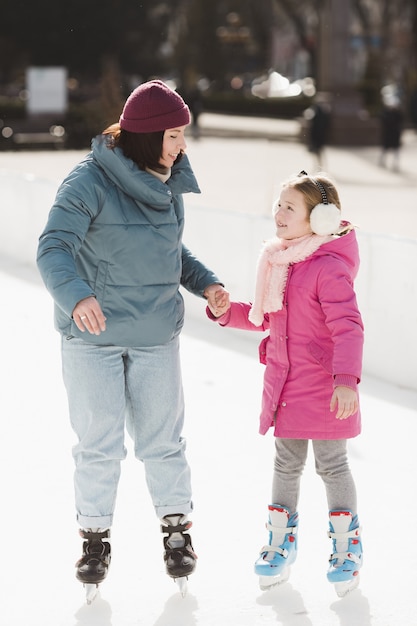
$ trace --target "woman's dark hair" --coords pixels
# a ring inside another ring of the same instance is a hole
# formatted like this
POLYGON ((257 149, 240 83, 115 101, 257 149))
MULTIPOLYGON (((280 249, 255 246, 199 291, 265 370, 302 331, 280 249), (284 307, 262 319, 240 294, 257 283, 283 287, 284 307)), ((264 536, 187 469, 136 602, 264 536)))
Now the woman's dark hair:
MULTIPOLYGON (((104 130, 103 134, 111 138, 109 145, 110 148, 119 147, 125 156, 135 162, 141 170, 150 169, 156 171, 165 171, 166 169, 159 162, 162 152, 162 146, 164 131, 159 131, 151 133, 133 133, 120 128, 120 124, 116 123, 104 130)), ((176 164, 181 158, 183 153, 180 153, 175 162, 176 164)))

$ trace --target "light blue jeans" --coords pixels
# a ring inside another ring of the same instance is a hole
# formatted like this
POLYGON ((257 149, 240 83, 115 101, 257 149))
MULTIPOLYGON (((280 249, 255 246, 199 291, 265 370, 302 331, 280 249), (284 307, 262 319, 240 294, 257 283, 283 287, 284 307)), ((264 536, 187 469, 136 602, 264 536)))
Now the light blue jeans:
POLYGON ((185 455, 186 441, 181 435, 184 421, 184 407, 178 337, 163 345, 143 348, 128 348, 90 344, 76 338, 62 338, 63 379, 67 391, 71 424, 79 440, 72 450, 75 463, 75 499, 78 523, 83 527, 110 527, 112 523, 122 460, 127 456, 124 443, 126 419, 128 430, 134 441, 135 456, 144 463, 147 485, 158 518, 174 513, 189 514, 192 509, 190 471, 185 455))

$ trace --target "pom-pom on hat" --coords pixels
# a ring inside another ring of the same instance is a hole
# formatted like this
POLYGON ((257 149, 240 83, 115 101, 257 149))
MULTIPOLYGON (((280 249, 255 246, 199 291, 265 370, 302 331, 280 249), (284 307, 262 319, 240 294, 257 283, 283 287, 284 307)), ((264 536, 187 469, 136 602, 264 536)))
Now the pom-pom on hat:
POLYGON ((119 121, 122 129, 135 133, 151 133, 181 126, 188 125, 191 119, 189 109, 180 95, 160 80, 152 80, 138 86, 130 95, 126 101, 119 121))

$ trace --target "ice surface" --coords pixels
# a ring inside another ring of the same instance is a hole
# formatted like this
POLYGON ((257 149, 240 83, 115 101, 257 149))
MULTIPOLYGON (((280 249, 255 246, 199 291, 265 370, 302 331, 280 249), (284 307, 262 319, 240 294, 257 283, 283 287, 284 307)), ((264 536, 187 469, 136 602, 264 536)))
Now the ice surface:
POLYGON ((90 606, 85 605, 83 589, 74 577, 74 566, 81 549, 73 507, 71 447, 75 441, 67 419, 66 398, 61 378, 58 334, 52 328, 52 301, 39 282, 6 269, 0 273, 2 345, 1 450, 2 503, 1 623, 8 626, 405 626, 417 624, 415 601, 417 551, 413 525, 415 509, 417 394, 367 378, 361 384, 364 433, 350 443, 351 466, 356 478, 365 553, 360 588, 340 600, 326 580, 327 560, 332 547, 327 532, 327 513, 323 486, 314 471, 311 455, 303 477, 300 507, 299 558, 292 567, 290 581, 274 591, 260 592, 252 566, 267 536, 265 525, 272 472, 273 434, 262 437, 257 434, 263 368, 245 346, 241 351, 235 335, 229 345, 228 330, 201 325, 182 334, 183 371, 187 411, 186 432, 194 489, 193 540, 199 559, 196 573, 190 578, 188 595, 183 599, 164 571, 161 534, 145 485, 142 465, 134 459, 131 447, 123 467, 112 537, 113 559, 109 576, 101 586, 100 597, 90 606))

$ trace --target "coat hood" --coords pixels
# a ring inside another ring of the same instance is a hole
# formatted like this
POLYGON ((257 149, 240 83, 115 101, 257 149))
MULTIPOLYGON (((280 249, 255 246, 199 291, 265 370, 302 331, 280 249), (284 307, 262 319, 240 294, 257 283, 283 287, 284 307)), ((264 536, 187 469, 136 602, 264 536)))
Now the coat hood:
MULTIPOLYGON (((320 257, 329 255, 340 260, 347 268, 353 282, 356 277, 359 270, 360 261, 358 244, 355 231, 353 229, 346 233, 333 237, 332 240, 322 245, 313 253, 312 257, 320 257)), ((345 221, 344 226, 350 226, 345 221)))
POLYGON ((165 210, 169 204, 172 195, 181 194, 190 192, 201 193, 189 162, 188 157, 184 154, 181 160, 173 166, 171 176, 165 184, 153 175, 140 169, 131 159, 127 159, 119 147, 110 148, 108 139, 103 135, 99 135, 92 140, 92 157, 103 170, 111 181, 125 193, 133 198, 152 205, 154 209, 165 210))

